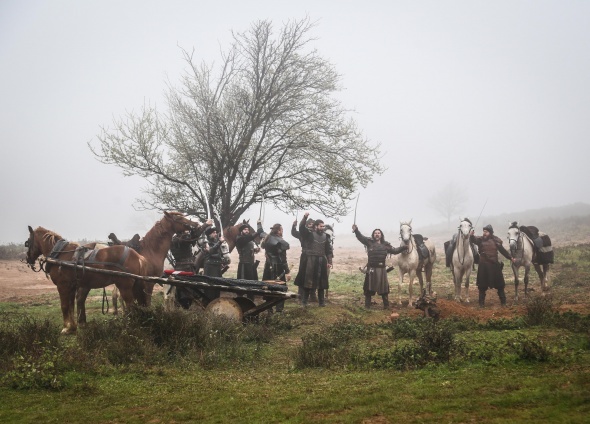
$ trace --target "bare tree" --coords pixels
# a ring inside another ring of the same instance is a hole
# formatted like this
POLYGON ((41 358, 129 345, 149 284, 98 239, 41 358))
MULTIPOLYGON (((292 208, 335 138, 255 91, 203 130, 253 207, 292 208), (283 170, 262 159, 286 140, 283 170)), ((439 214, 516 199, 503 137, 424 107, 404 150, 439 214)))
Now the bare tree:
POLYGON ((445 186, 435 195, 429 200, 429 204, 438 214, 446 219, 450 229, 451 218, 459 218, 459 214, 463 206, 468 199, 468 198, 464 190, 457 186, 455 183, 451 182, 445 186))
POLYGON ((365 186, 385 170, 380 163, 379 145, 371 146, 333 94, 338 90, 339 76, 332 65, 309 46, 313 40, 308 34, 314 25, 307 19, 287 22, 275 38, 272 24, 267 21, 256 22, 245 33, 234 33, 231 47, 221 55, 221 66, 214 72, 213 66, 195 64, 194 52, 182 51, 188 67, 179 88, 168 85, 168 111, 164 114, 145 104, 140 113, 129 113, 121 119, 115 119, 113 129, 103 127, 98 137, 99 146, 88 145, 100 162, 119 166, 126 175, 140 175, 148 181, 147 199, 137 199, 141 207, 151 209, 174 209, 204 217, 206 197, 219 213, 223 226, 233 225, 249 207, 263 200, 283 211, 309 208, 331 218, 347 214, 347 205, 359 185, 365 186))

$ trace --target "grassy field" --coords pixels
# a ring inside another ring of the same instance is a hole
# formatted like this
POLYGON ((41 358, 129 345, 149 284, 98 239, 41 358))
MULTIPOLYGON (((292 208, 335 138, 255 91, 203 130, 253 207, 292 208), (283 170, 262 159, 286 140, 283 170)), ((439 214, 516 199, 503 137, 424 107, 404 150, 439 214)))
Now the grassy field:
POLYGON ((441 307, 452 311, 436 322, 410 307, 394 311, 401 315, 392 322, 378 304, 371 310, 363 309, 361 274, 333 273, 328 307, 303 309, 294 302, 288 303, 284 313, 263 315, 259 322, 244 325, 199 313, 166 309, 158 296, 150 310, 136 310, 126 319, 101 315, 100 293, 96 291, 89 304, 89 324, 75 336, 60 336, 61 324, 57 295, 46 295, 29 304, 0 303, 0 422, 116 422, 372 423, 417 422, 587 422, 590 411, 590 318, 587 298, 590 269, 590 244, 557 249, 550 296, 532 296, 528 301, 502 309, 493 304, 482 311, 470 305, 457 306, 445 298, 452 290, 446 270, 438 263, 434 283, 441 307))

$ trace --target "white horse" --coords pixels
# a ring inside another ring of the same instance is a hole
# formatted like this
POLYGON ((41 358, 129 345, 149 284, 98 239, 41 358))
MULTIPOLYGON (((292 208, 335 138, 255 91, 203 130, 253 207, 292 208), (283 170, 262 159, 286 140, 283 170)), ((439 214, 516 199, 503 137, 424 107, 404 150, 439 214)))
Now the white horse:
POLYGON ((409 281, 409 304, 412 305, 413 299, 413 280, 417 274, 420 286, 419 297, 423 291, 423 282, 422 269, 424 269, 428 294, 432 294, 432 288, 431 281, 433 265, 436 259, 436 254, 434 245, 431 240, 423 240, 429 252, 429 257, 424 260, 420 260, 417 243, 415 237, 412 233, 411 220, 408 222, 400 222, 400 233, 401 245, 408 246, 407 250, 395 256, 394 262, 398 267, 399 278, 398 289, 398 304, 402 305, 401 297, 401 293, 404 275, 408 273, 409 281))
POLYGON ((472 229, 472 225, 468 218, 463 218, 460 222, 455 242, 455 247, 452 254, 451 269, 453 276, 455 291, 454 301, 461 302, 462 298, 461 295, 463 278, 465 278, 465 302, 469 302, 469 285, 474 259, 470 241, 470 233, 472 229))
POLYGON ((532 262, 534 250, 534 244, 528 235, 520 231, 517 222, 511 224, 508 230, 508 240, 511 253, 515 260, 512 264, 512 268, 514 276, 515 288, 515 300, 519 299, 518 293, 519 277, 519 269, 524 266, 524 285, 525 297, 528 296, 528 287, 530 267, 533 265, 540 279, 542 292, 548 291, 548 278, 549 264, 537 264, 532 262))

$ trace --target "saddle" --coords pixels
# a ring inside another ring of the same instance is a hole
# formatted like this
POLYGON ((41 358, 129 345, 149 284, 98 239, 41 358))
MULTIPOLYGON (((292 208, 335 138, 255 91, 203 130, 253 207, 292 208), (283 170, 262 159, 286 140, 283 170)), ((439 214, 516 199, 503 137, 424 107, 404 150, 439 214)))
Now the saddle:
POLYGON ((428 248, 424 243, 425 240, 428 240, 428 237, 424 237, 420 234, 413 234, 416 244, 419 256, 419 259, 422 261, 427 260, 430 256, 430 252, 428 248))
POLYGON ((534 252, 533 259, 533 263, 538 264, 549 264, 554 262, 554 254, 551 241, 549 236, 541 231, 535 226, 520 226, 519 230, 527 235, 533 242, 534 252))

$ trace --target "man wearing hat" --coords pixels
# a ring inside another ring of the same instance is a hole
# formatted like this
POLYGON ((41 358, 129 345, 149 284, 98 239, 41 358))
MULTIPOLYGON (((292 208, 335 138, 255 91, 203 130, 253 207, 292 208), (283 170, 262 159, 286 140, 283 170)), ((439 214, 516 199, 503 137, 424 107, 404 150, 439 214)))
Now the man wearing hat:
MULTIPOLYGON (((270 233, 265 237, 261 243, 261 247, 265 249, 265 258, 266 258, 263 275, 263 280, 281 280, 285 282, 290 281, 290 270, 287 261, 286 251, 290 248, 289 243, 283 239, 283 227, 277 223, 271 227, 270 233)), ((276 305, 276 312, 282 312, 284 308, 284 300, 276 305)))
POLYGON ((257 231, 251 233, 249 224, 244 223, 238 228, 239 234, 236 239, 235 245, 239 255, 239 260, 237 274, 237 279, 254 280, 258 280, 258 276, 257 269, 258 261, 255 261, 255 254, 261 250, 253 240, 257 237, 263 238, 265 235, 260 221, 257 221, 257 231))
POLYGON ((470 241, 478 246, 480 257, 480 262, 478 267, 477 280, 476 284, 479 291, 479 306, 483 307, 485 303, 486 292, 488 288, 497 289, 502 306, 506 306, 505 283, 502 271, 503 265, 499 260, 498 256, 498 252, 508 259, 514 261, 510 254, 502 245, 502 240, 494 235, 494 231, 491 225, 487 224, 483 229, 483 236, 475 236, 473 229, 471 233, 470 241))
MULTIPOLYGON (((292 236, 300 241, 301 249, 300 261, 298 270, 304 269, 306 265, 307 255, 308 243, 306 239, 302 239, 300 233, 297 229, 298 220, 295 220, 292 225, 291 234, 292 236)), ((303 291, 304 291, 302 282, 303 278, 303 273, 298 273, 295 279, 294 284, 298 287, 298 291, 299 299, 302 300, 303 298, 303 291)), ((306 227, 310 230, 315 232, 315 220, 308 218, 306 222, 306 227)), ((310 296, 310 302, 317 302, 317 289, 311 291, 310 296)))

